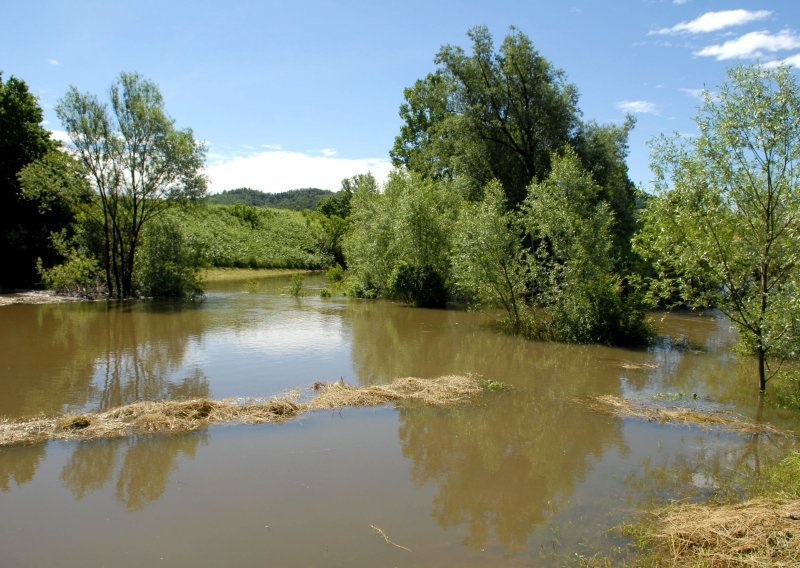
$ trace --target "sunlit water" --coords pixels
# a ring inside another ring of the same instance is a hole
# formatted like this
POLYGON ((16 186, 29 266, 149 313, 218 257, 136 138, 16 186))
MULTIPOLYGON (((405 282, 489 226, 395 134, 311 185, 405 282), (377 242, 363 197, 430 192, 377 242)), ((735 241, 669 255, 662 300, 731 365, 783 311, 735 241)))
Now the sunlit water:
POLYGON ((607 529, 634 517, 643 506, 669 498, 699 498, 710 493, 735 470, 760 468, 785 452, 787 441, 613 418, 587 410, 575 400, 598 393, 732 410, 794 429, 793 417, 757 408, 755 366, 728 353, 735 338, 726 321, 715 316, 656 316, 661 332, 671 338, 646 351, 531 342, 497 333, 490 314, 416 309, 388 302, 319 298, 320 276, 307 277, 305 298, 282 294, 287 278, 230 281, 212 286, 205 301, 193 304, 135 302, 0 306, 0 416, 15 417, 69 410, 102 409, 139 400, 207 396, 215 398, 269 396, 326 379, 371 385, 404 376, 432 377, 452 373, 476 373, 514 385, 511 392, 491 393, 475 405, 452 408, 375 408, 313 413, 283 425, 220 426, 189 434, 84 442, 53 442, 40 446, 0 449, 0 566, 374 566, 561 565, 598 552, 612 555, 625 538, 607 529), (396 547, 371 527, 380 527, 396 547))

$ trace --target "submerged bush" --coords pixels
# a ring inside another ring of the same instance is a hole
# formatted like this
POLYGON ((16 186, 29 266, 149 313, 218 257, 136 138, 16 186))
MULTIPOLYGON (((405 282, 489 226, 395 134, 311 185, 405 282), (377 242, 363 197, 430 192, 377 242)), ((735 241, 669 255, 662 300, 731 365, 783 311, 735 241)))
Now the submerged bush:
POLYGON ((326 272, 326 276, 327 280, 331 283, 337 283, 343 281, 345 277, 345 270, 341 265, 337 264, 330 267, 326 272))
POLYGON ((103 293, 102 271, 96 259, 87 257, 73 250, 62 264, 47 268, 43 266, 40 258, 37 263, 37 268, 44 286, 58 293, 94 297, 103 293))
POLYGON ((390 275, 388 283, 388 293, 390 297, 421 307, 444 307, 447 301, 448 293, 444 278, 432 268, 427 266, 418 266, 401 261, 395 265, 390 275))
POLYGON ((144 243, 137 258, 138 268, 137 273, 139 290, 145 297, 195 297, 203 294, 202 284, 199 274, 199 260, 188 244, 181 227, 176 221, 169 217, 152 222, 147 228, 144 243))

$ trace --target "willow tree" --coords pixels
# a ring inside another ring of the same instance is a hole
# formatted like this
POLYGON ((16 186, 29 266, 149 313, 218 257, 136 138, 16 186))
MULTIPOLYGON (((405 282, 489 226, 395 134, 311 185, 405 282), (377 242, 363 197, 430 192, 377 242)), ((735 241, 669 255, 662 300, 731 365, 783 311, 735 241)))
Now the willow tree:
POLYGON ((662 137, 654 142, 652 158, 658 196, 648 204, 644 229, 637 239, 640 250, 671 269, 671 277, 679 280, 675 288, 690 294, 694 287, 680 284, 682 278, 692 279, 701 274, 719 283, 717 305, 734 322, 744 343, 757 356, 759 388, 762 394, 782 359, 793 355, 800 308, 797 290, 800 248, 800 87, 789 68, 769 69, 758 65, 729 69, 726 81, 714 95, 707 91, 696 120, 700 134, 694 138, 662 137))
POLYGON ((121 298, 133 295, 136 253, 141 243, 143 227, 175 202, 200 197, 205 193, 206 183, 201 171, 204 163, 205 147, 194 139, 191 129, 176 130, 173 121, 166 113, 162 96, 157 86, 136 73, 121 73, 110 89, 110 103, 101 102, 95 95, 83 93, 73 86, 57 105, 56 112, 70 137, 75 154, 84 167, 88 180, 98 195, 102 206, 103 262, 109 294, 121 298))

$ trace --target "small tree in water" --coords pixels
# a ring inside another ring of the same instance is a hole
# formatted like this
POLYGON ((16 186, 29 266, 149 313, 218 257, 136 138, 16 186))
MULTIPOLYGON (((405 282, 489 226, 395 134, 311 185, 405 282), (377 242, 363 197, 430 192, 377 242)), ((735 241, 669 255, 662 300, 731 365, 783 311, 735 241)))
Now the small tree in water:
POLYGON ((134 267, 143 227, 176 201, 201 197, 205 193, 206 182, 200 171, 204 163, 205 147, 196 142, 190 129, 178 130, 165 112, 163 99, 156 85, 134 73, 122 73, 110 89, 110 106, 100 102, 96 96, 82 93, 72 86, 56 107, 56 111, 71 139, 74 150, 101 202, 103 223, 103 264, 110 295, 120 298, 134 294, 134 267))
MULTIPOLYGON (((717 94, 705 93, 705 100, 696 119, 700 134, 693 139, 660 137, 653 144, 652 158, 658 196, 648 205, 643 232, 637 238, 637 246, 645 255, 663 260, 674 269, 673 279, 689 278, 706 273, 719 283, 717 305, 735 323, 744 343, 757 356, 759 388, 762 393, 784 358, 794 355, 796 318, 799 310, 797 290, 797 265, 800 254, 800 87, 789 68, 768 69, 760 66, 732 68, 717 94)), ((692 287, 679 284, 673 288, 690 292, 692 287)))

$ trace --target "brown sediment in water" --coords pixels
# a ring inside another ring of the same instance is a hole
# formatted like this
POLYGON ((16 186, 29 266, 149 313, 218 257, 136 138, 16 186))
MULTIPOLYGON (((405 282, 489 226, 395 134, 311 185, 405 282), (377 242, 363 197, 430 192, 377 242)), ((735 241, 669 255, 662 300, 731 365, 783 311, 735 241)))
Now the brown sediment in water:
POLYGON ((656 513, 656 519, 650 538, 671 557, 671 566, 800 566, 800 501, 770 498, 753 500, 742 503, 729 505, 699 504, 681 504, 668 507, 656 513))
POLYGON ((315 395, 307 402, 299 402, 300 392, 294 391, 283 397, 263 402, 240 403, 230 400, 197 399, 181 401, 140 402, 97 413, 51 417, 43 416, 13 420, 0 418, 0 447, 7 446, 35 444, 55 439, 68 440, 82 440, 168 432, 176 433, 194 430, 206 425, 233 422, 254 424, 284 422, 305 412, 315 410, 370 406, 408 401, 416 401, 431 405, 447 405, 465 402, 484 390, 484 380, 474 376, 446 376, 433 379, 403 378, 386 385, 359 387, 348 385, 342 382, 314 384, 315 395))
POLYGON ((714 410, 709 410, 679 406, 656 406, 637 403, 624 398, 611 395, 603 395, 577 401, 593 410, 622 417, 634 418, 666 424, 674 424, 691 425, 703 428, 719 427, 731 431, 742 433, 759 433, 789 435, 769 424, 753 422, 745 417, 732 413, 714 410))

